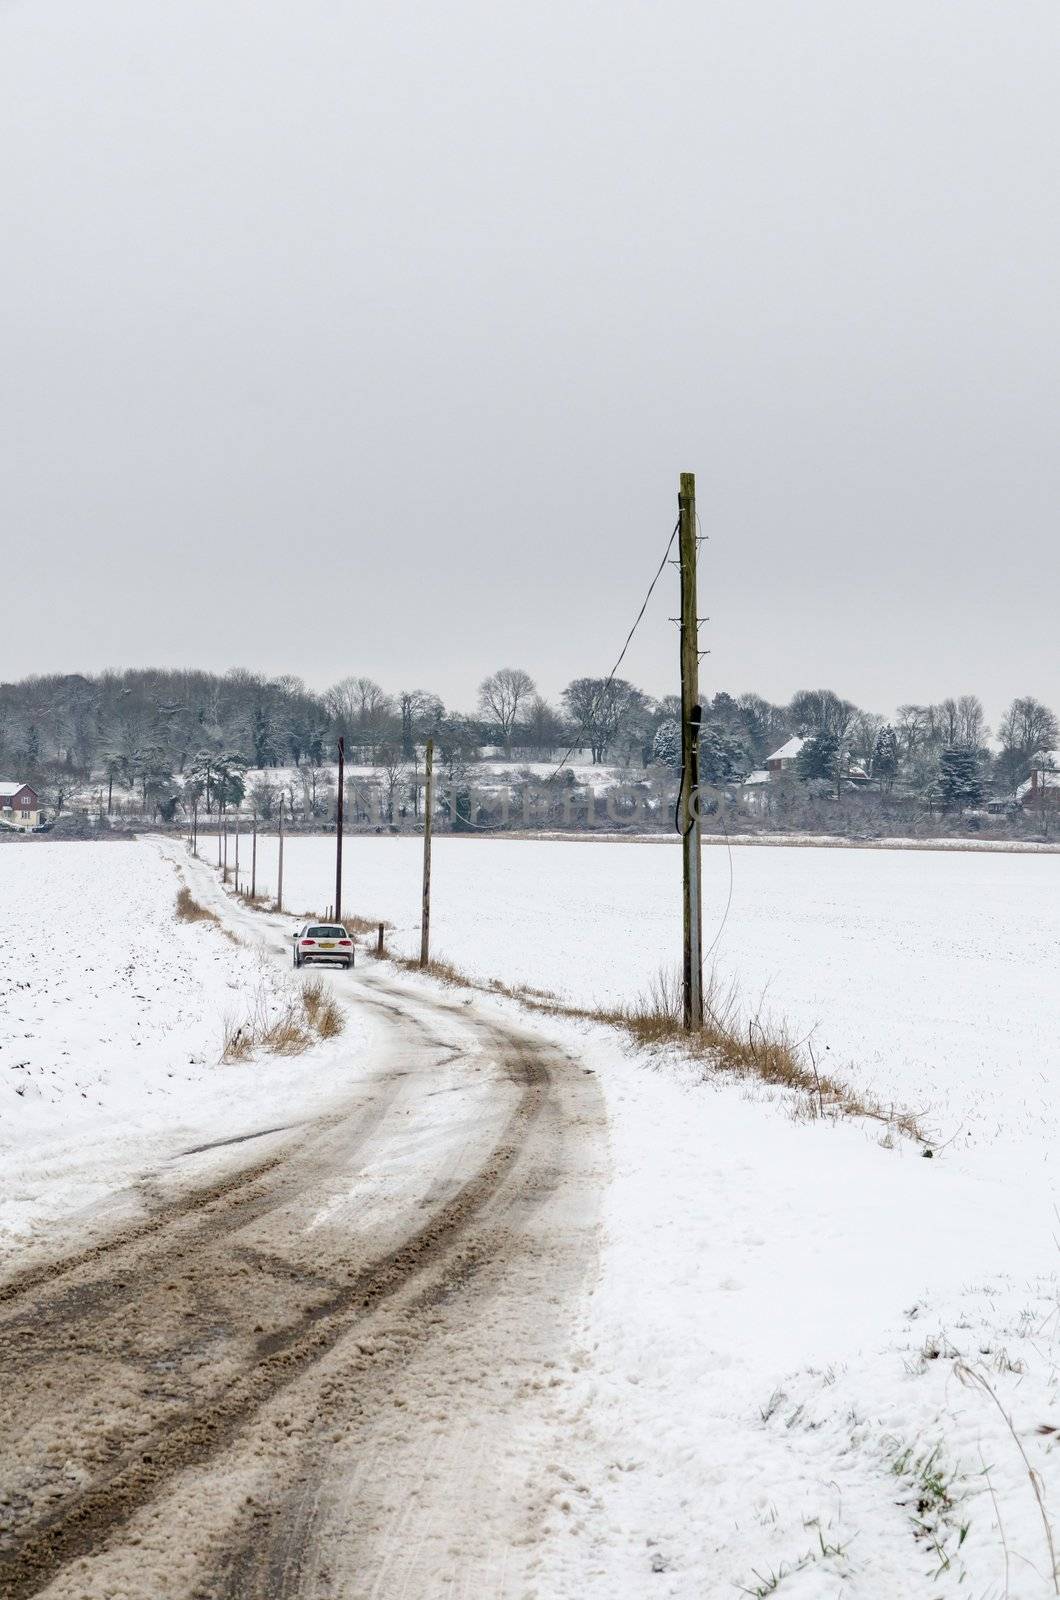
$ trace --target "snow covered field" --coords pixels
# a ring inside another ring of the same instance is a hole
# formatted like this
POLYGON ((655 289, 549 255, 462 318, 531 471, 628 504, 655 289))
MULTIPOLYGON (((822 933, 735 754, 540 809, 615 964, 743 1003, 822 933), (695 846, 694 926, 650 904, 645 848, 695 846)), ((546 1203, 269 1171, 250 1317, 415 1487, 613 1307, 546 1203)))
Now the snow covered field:
MULTIPOLYGON (((729 853, 719 846, 704 850, 705 938, 723 978, 735 978, 748 1005, 785 1019, 800 1038, 816 1026, 815 1046, 830 1068, 887 1101, 917 1109, 941 1140, 1006 1182, 1016 1161, 1052 1173, 1060 1127, 1060 856, 1044 855, 736 847, 732 851, 732 899, 728 914, 729 853)), ((580 1003, 619 1003, 640 997, 659 968, 676 963, 680 949, 679 852, 673 843, 443 839, 435 841, 432 913, 433 950, 475 975, 543 988, 580 1003)), ((395 923, 397 948, 418 949, 421 845, 416 839, 351 837, 345 845, 345 906, 395 923)), ((323 910, 334 893, 334 840, 296 836, 285 843, 285 900, 293 909, 323 910)), ((259 882, 275 886, 275 838, 259 839, 259 882)))
POLYGON ((1016 1171, 1007 1186, 959 1172, 946 1157, 927 1162, 906 1144, 887 1150, 864 1127, 790 1123, 762 1100, 731 1085, 705 1087, 674 1066, 654 1073, 593 1043, 591 1030, 566 1024, 608 1095, 614 1172, 604 1200, 602 1269, 564 1389, 570 1449, 548 1505, 559 1536, 548 1545, 541 1595, 713 1597, 780 1594, 786 1600, 937 1600, 952 1593, 990 1600, 1033 1600, 1054 1594, 1047 1534, 1021 1450, 1039 1477, 1050 1522, 1060 1509, 1060 1343, 1060 1290, 1052 1199, 1016 1171))
MULTIPOLYGON (((783 1600, 1033 1600, 1056 1592, 1047 1544, 1060 1503, 1060 1312, 1053 1162, 1057 1113, 1057 861, 1046 858, 751 849, 734 851, 733 903, 721 938, 722 965, 798 1027, 820 1020, 819 1041, 877 1092, 920 1106, 957 1139, 931 1162, 875 1125, 798 1123, 760 1085, 706 1080, 674 1058, 637 1055, 607 1029, 543 1016, 531 1021, 595 1074, 606 1101, 612 1171, 601 1202, 600 1268, 553 1382, 561 1433, 543 1445, 528 1489, 539 1530, 520 1590, 544 1600, 781 1596, 783 1600)), ((243 944, 172 919, 179 843, 10 846, 0 860, 0 908, 22 937, 0 951, 0 1243, 12 1263, 52 1234, 58 1249, 114 1191, 154 1183, 180 1148, 306 1114, 342 1083, 359 1026, 307 1058, 218 1067, 222 1018, 284 993, 285 971, 263 953, 290 924, 231 907, 243 944)), ((671 846, 439 840, 436 850, 436 946, 464 967, 591 1001, 636 994, 674 945, 677 853, 671 846)), ((416 841, 350 839, 346 851, 349 898, 362 912, 390 918, 411 946, 420 890, 416 841)), ((330 899, 333 840, 291 839, 285 864, 290 905, 321 908, 330 899)), ((727 854, 707 855, 711 936, 729 891, 727 854)), ((226 907, 212 869, 184 862, 196 897, 226 907)), ((477 998, 475 1006, 519 1018, 514 1003, 477 998)), ((271 842, 261 841, 258 878, 269 881, 271 842)))

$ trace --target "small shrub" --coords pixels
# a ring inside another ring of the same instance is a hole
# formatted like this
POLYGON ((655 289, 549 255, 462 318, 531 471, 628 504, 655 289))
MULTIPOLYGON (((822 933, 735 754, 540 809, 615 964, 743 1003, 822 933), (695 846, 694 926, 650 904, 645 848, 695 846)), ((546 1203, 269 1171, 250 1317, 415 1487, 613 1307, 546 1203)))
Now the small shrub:
POLYGON ((315 1025, 317 1033, 321 1039, 328 1039, 337 1036, 343 1032, 345 1025, 345 1015, 332 996, 328 995, 318 1010, 315 1025))
POLYGON ((306 1023, 301 1007, 291 999, 276 1016, 271 1014, 265 986, 258 990, 250 1015, 240 1022, 225 1018, 221 1059, 225 1063, 247 1061, 258 1048, 272 1054, 291 1056, 303 1053, 312 1043, 312 1034, 306 1023))
POLYGON ((326 990, 321 980, 317 979, 308 980, 303 984, 301 993, 302 1003, 307 1019, 311 1026, 315 1026, 318 1014, 325 1001, 326 990))
POLYGON ((176 897, 175 914, 178 920, 189 922, 206 922, 219 923, 219 919, 216 914, 196 901, 186 885, 178 889, 176 897))
POLYGON ((377 938, 380 925, 386 930, 390 930, 394 927, 391 922, 379 917, 373 918, 351 913, 345 913, 340 917, 335 917, 330 911, 326 914, 320 914, 310 910, 304 914, 307 920, 313 920, 324 923, 342 923, 351 934, 359 934, 371 938, 374 942, 377 938))
POLYGON ((260 1045, 270 1053, 285 1056, 302 1054, 312 1044, 312 1035, 293 1005, 290 1005, 261 1032, 259 1039, 260 1045))
POLYGON ((303 984, 301 994, 302 1006, 309 1025, 322 1039, 332 1038, 343 1032, 345 1024, 345 1015, 331 993, 320 979, 312 979, 303 984))
POLYGON ((225 1018, 223 1026, 223 1045, 221 1059, 225 1064, 249 1060, 256 1044, 252 1028, 246 1023, 237 1023, 233 1018, 225 1018))

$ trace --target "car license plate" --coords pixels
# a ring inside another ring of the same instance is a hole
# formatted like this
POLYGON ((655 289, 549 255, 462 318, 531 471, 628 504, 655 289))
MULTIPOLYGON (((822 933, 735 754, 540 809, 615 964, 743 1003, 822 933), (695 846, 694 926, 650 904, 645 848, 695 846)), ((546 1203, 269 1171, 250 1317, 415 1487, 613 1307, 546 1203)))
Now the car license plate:
POLYGON ((321 942, 321 948, 326 949, 331 949, 335 948, 334 942, 321 942))

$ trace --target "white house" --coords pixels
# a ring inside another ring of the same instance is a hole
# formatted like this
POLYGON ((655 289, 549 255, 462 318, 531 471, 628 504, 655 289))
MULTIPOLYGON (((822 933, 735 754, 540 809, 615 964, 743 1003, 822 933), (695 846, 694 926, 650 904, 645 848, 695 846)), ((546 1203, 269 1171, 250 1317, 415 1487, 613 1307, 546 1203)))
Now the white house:
POLYGON ((40 804, 38 795, 28 784, 0 779, 0 825, 20 831, 29 831, 36 827, 40 820, 40 804))
POLYGON ((766 760, 765 769, 773 777, 795 768, 799 755, 807 741, 803 736, 793 736, 766 760))

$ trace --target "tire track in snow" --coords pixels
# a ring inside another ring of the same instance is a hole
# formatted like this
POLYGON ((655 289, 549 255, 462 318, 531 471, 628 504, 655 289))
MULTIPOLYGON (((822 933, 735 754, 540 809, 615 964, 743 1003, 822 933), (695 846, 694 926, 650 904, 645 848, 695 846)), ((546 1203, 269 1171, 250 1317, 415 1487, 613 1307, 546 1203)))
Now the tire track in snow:
MULTIPOLYGON (((162 1424, 142 1436, 107 1438, 102 1461, 90 1461, 88 1483, 64 1493, 61 1484, 44 1482, 44 1505, 20 1494, 8 1495, 8 1530, 0 1539, 0 1590, 11 1600, 24 1600, 40 1591, 71 1561, 93 1553, 117 1534, 135 1512, 158 1497, 179 1473, 215 1460, 267 1402, 292 1385, 365 1319, 455 1256, 470 1224, 510 1178, 526 1136, 545 1104, 551 1082, 546 1049, 492 1029, 505 1073, 519 1091, 516 1104, 480 1170, 396 1248, 379 1256, 253 1342, 251 1356, 217 1393, 180 1393, 162 1424)), ((7 1302, 38 1296, 19 1318, 21 1337, 10 1344, 2 1381, 10 1394, 34 1361, 35 1340, 46 1346, 45 1358, 55 1357, 53 1341, 66 1320, 76 1320, 80 1329, 65 1347, 81 1354, 94 1333, 99 1347, 118 1334, 119 1353, 128 1363, 161 1348, 179 1364, 184 1353, 166 1279, 176 1260, 202 1269, 202 1281, 218 1299, 211 1334, 231 1344, 255 1304, 242 1277, 225 1272, 217 1251, 259 1197, 268 1203, 271 1184, 279 1185, 278 1205, 292 1196, 283 1190, 287 1162, 282 1154, 225 1184, 188 1196, 149 1221, 48 1271, 43 1268, 7 1286, 7 1302), (109 1295, 110 1273, 123 1286, 134 1271, 141 1293, 137 1308, 139 1327, 123 1337, 111 1324, 121 1309, 109 1295), (187 1217, 223 1202, 230 1196, 229 1216, 204 1222, 202 1234, 181 1229, 187 1217), (129 1348, 146 1330, 151 1330, 150 1352, 129 1348), (64 1287, 57 1299, 49 1291, 56 1281, 64 1287)), ((106 1406, 97 1376, 79 1392, 75 1379, 62 1399, 75 1435, 79 1408, 106 1406)), ((455 1280, 487 1258, 470 1249, 450 1281, 427 1291, 422 1300, 453 1291, 455 1280)), ((365 1381, 370 1381, 371 1356, 362 1357, 365 1381)), ((292 1239, 281 1235, 280 1248, 292 1249, 292 1239)), ((452 1041, 430 1040, 450 1051, 452 1041)))

